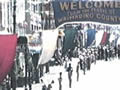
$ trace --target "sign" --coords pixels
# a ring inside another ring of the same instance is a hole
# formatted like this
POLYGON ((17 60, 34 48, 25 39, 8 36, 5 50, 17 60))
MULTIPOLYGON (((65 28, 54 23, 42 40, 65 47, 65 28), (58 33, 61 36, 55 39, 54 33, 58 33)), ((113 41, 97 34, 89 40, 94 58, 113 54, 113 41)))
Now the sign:
POLYGON ((112 1, 83 1, 85 2, 81 1, 55 1, 53 2, 53 6, 55 21, 56 27, 57 27, 62 24, 66 22, 83 21, 89 21, 98 22, 110 24, 120 24, 120 2, 112 1))

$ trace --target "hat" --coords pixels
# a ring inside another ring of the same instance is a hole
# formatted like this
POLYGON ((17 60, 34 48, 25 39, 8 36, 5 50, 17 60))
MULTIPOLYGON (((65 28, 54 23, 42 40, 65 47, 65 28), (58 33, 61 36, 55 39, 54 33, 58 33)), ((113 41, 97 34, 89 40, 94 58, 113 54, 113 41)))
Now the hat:
POLYGON ((64 30, 59 30, 58 35, 61 36, 65 36, 64 32, 62 31, 64 30))

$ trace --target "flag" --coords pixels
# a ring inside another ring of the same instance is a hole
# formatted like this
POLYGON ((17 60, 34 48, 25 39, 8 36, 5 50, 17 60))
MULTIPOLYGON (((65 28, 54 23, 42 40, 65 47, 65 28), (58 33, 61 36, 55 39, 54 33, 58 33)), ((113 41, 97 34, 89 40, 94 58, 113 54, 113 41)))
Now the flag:
POLYGON ((10 71, 14 63, 14 60, 16 53, 17 37, 17 35, 0 35, 0 83, 3 81, 6 76, 10 71))
POLYGON ((87 47, 91 45, 95 39, 95 37, 96 31, 93 29, 88 29, 87 32, 87 47))
POLYGON ((107 35, 105 45, 109 44, 110 33, 107 33, 107 35))
POLYGON ((106 32, 104 32, 101 43, 99 44, 104 45, 105 45, 107 38, 108 33, 106 32))
POLYGON ((99 46, 102 40, 102 39, 104 32, 103 30, 98 30, 95 37, 96 41, 96 47, 99 46))

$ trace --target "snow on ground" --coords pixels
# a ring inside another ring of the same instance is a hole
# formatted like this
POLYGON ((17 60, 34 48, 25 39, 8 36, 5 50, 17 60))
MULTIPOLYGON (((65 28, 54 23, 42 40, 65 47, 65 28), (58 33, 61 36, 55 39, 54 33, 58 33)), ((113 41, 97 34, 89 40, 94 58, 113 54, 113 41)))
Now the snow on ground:
MULTIPOLYGON (((76 59, 74 58, 71 63, 72 63, 73 69, 73 73, 72 80, 73 78, 72 84, 72 88, 69 88, 68 81, 67 73, 64 68, 63 66, 55 66, 50 68, 50 73, 44 75, 43 79, 46 84, 48 84, 52 81, 50 80, 54 80, 56 82, 53 84, 53 88, 50 90, 59 90, 58 79, 59 75, 59 71, 60 72, 64 73, 62 75, 63 80, 62 81, 62 90, 120 90, 119 84, 120 82, 120 60, 116 59, 115 60, 107 61, 107 62, 103 60, 101 61, 102 60, 97 61, 96 65, 93 63, 91 67, 91 70, 86 72, 86 75, 83 75, 83 71, 80 71, 80 75, 78 83, 76 80, 76 66, 78 59, 76 59)), ((32 86, 32 90, 41 90, 41 84, 33 84, 32 86)), ((24 88, 17 88, 17 90, 24 90, 24 88)))

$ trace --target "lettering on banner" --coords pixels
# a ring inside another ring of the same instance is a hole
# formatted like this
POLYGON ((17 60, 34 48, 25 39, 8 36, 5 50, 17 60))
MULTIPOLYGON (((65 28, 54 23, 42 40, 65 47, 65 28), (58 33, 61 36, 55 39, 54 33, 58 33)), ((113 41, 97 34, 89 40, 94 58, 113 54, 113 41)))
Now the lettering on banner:
MULTIPOLYGON (((72 2, 68 1, 70 2, 66 1, 68 2, 57 2, 57 8, 55 7, 56 8, 54 12, 55 12, 55 14, 56 14, 56 11, 57 11, 58 17, 57 16, 57 15, 55 15, 55 20, 56 20, 57 24, 57 25, 61 24, 65 22, 76 21, 92 21, 105 23, 114 24, 120 24, 120 2, 112 1, 88 1, 84 2, 80 1, 70 1, 72 2), (58 12, 59 12, 61 13, 58 14, 58 12), (60 9, 57 9, 58 8, 60 9)), ((54 7, 55 2, 53 5, 54 7)))

